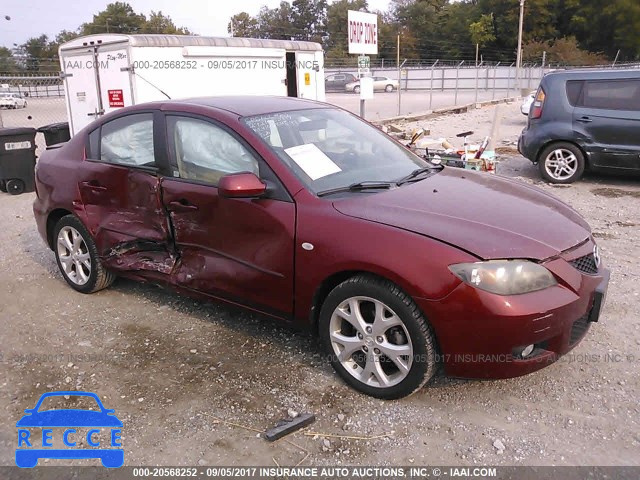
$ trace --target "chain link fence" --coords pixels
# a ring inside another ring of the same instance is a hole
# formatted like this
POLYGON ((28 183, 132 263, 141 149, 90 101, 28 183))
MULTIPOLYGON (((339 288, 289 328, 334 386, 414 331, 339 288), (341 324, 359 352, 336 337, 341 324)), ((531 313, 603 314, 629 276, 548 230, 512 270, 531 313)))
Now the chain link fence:
MULTIPOLYGON (((396 116, 422 113, 437 109, 461 106, 479 102, 519 97, 529 91, 536 89, 542 77, 550 71, 564 66, 545 66, 525 63, 517 80, 515 65, 496 62, 484 63, 478 66, 455 60, 424 59, 407 61, 399 71, 395 64, 378 60, 372 61, 370 71, 372 75, 386 77, 399 82, 400 96, 396 88, 392 93, 376 92, 374 99, 366 102, 366 119, 377 120, 396 116)), ((67 121, 63 81, 56 73, 21 75, 0 73, 0 93, 13 93, 26 100, 26 108, 0 108, 0 127, 40 127, 48 124, 67 121)), ((327 101, 356 113, 360 111, 359 95, 347 92, 342 88, 327 92, 327 101)), ((334 61, 327 60, 324 73, 326 77, 334 73, 350 73, 357 76, 357 67, 354 59, 348 59, 349 65, 336 66, 334 61)), ((614 68, 640 68, 640 63, 628 64, 617 64, 614 68)))

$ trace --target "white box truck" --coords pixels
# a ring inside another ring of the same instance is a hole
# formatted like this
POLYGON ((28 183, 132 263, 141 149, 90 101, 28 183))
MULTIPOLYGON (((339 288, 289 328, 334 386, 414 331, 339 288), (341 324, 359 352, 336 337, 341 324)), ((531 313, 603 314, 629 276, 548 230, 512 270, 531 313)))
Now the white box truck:
POLYGON ((77 38, 60 46, 59 53, 66 96, 66 104, 71 134, 77 132, 96 118, 115 109, 149 101, 206 96, 233 95, 266 95, 289 96, 325 101, 325 94, 322 46, 313 42, 257 39, 167 35, 144 35, 98 34, 77 38))

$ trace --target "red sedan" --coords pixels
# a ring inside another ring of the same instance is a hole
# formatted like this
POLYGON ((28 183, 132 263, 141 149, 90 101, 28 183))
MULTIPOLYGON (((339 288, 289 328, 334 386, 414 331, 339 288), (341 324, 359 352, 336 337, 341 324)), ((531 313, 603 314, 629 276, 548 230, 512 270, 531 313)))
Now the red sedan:
POLYGON ((448 375, 481 378, 505 378, 536 371, 576 346, 600 314, 609 280, 588 225, 572 208, 542 191, 504 178, 430 164, 355 115, 325 104, 298 99, 270 97, 224 97, 160 102, 124 108, 91 124, 67 143, 44 152, 36 168, 37 197, 33 208, 41 236, 55 253, 63 278, 78 292, 91 293, 109 286, 117 275, 140 280, 165 283, 188 294, 231 303, 318 331, 332 365, 346 382, 362 392, 381 398, 398 398, 416 391, 432 377, 440 363, 448 375))

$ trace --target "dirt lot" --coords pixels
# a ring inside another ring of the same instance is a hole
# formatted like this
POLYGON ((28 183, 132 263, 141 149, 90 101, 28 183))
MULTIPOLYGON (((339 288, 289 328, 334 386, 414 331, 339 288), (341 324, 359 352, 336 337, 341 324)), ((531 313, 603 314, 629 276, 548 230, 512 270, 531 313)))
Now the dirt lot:
MULTIPOLYGON (((217 305, 197 302, 149 285, 119 280, 110 289, 88 296, 71 291, 58 272, 53 255, 38 236, 31 212, 33 193, 14 197, 0 193, 1 249, 0 410, 2 414, 0 464, 13 465, 16 433, 15 423, 46 391, 73 389, 95 391, 123 422, 125 465, 273 465, 318 464, 577 465, 640 465, 640 289, 640 179, 591 176, 571 187, 554 187, 541 183, 535 167, 516 154, 500 163, 499 173, 538 185, 569 203, 590 221, 612 275, 604 316, 572 354, 550 367, 527 377, 498 381, 469 381, 438 378, 411 398, 390 402, 374 400, 350 390, 323 361, 316 339, 245 312, 217 305), (270 445, 254 431, 217 421, 222 419, 261 431, 273 425, 290 410, 316 413, 317 421, 307 430, 323 434, 378 438, 353 439, 297 433, 270 445)), ((462 115, 443 117, 422 122, 437 138, 475 127, 479 139, 491 128, 492 107, 462 115)), ((498 145, 514 140, 526 121, 516 105, 502 106, 505 116, 498 145)))

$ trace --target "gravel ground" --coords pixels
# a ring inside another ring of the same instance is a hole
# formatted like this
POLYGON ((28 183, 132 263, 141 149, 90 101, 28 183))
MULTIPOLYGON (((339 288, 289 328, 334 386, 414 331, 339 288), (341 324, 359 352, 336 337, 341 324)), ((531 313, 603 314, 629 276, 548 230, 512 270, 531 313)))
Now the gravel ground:
MULTIPOLYGON (((73 389, 95 391, 123 422, 125 465, 270 465, 321 464, 461 465, 640 465, 640 374, 640 268, 640 182, 636 179, 593 176, 563 189, 542 183, 534 166, 515 154, 502 160, 498 173, 536 184, 572 205, 590 222, 601 247, 604 260, 613 272, 604 316, 572 354, 546 369, 522 378, 497 381, 466 381, 439 377, 412 397, 388 403, 360 395, 343 384, 323 360, 315 337, 236 309, 191 300, 152 286, 119 279, 111 288, 89 296, 71 291, 58 273, 54 258, 37 234, 31 210, 33 193, 14 197, 0 193, 0 234, 2 283, 0 305, 3 326, 0 330, 0 410, 4 412, 0 429, 0 464, 13 465, 17 420, 45 391, 73 389), (293 411, 315 413, 318 421, 306 430, 320 433, 315 437, 298 432, 270 445, 257 434, 293 411), (375 437, 362 439, 328 436, 375 437)), ((489 130, 494 108, 420 122, 437 138, 475 127, 479 140, 489 130)), ((505 115, 498 144, 509 146, 525 123, 517 105, 500 106, 505 115)))

